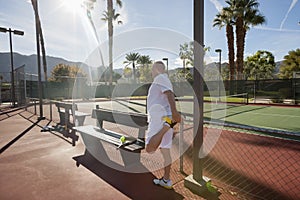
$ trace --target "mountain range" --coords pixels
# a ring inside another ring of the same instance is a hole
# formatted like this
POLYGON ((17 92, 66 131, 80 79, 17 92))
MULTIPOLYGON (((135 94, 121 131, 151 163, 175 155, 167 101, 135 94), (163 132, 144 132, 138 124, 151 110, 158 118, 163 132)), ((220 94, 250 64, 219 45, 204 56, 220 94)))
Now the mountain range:
MULTIPOLYGON (((37 61, 37 55, 22 55, 18 53, 13 53, 13 58, 14 68, 15 70, 19 68, 20 67, 25 65, 25 73, 32 74, 38 74, 37 61)), ((79 62, 74 62, 66 60, 62 58, 61 58, 49 56, 46 57, 47 67, 47 74, 49 78, 51 76, 51 72, 55 66, 59 64, 63 64, 79 66, 85 71, 87 72, 89 67, 89 66, 83 63, 79 62)), ((11 53, 0 53, 0 72, 2 75, 4 79, 6 79, 10 80, 11 65, 10 54, 11 53)), ((42 57, 41 59, 41 73, 44 74, 43 69, 42 57)))
MULTIPOLYGON (((24 55, 17 53, 13 53, 13 55, 14 69, 18 69, 17 68, 25 65, 25 72, 29 74, 38 74, 37 61, 37 55, 24 55)), ((55 66, 59 64, 63 64, 79 66, 88 74, 90 70, 92 75, 93 74, 100 70, 98 69, 92 68, 85 64, 86 63, 78 62, 74 62, 66 60, 62 58, 61 58, 49 56, 46 57, 47 65, 47 74, 49 78, 51 76, 51 72, 55 66)), ((10 59, 10 53, 0 53, 0 74, 2 75, 3 79, 9 81, 10 79, 11 64, 10 59)), ((276 62, 276 68, 274 73, 278 73, 279 72, 279 68, 282 61, 278 61, 280 62, 276 62)), ((115 73, 123 74, 123 69, 114 69, 115 73)), ((209 63, 211 64, 207 64, 207 66, 218 66, 217 63, 209 63)), ((43 68, 42 65, 42 58, 41 61, 41 67, 43 68)), ((43 74, 43 69, 42 69, 41 73, 43 74)), ((225 66, 222 63, 222 67, 225 66)))

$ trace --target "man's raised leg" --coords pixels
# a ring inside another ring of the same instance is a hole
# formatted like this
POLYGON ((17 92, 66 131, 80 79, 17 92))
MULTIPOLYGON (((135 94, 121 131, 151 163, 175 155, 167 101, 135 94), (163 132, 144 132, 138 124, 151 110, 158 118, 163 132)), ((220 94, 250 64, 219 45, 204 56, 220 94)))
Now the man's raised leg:
POLYGON ((164 124, 162 129, 156 134, 151 137, 148 144, 146 144, 146 152, 151 153, 155 151, 156 151, 159 146, 161 142, 163 137, 165 134, 170 128, 170 126, 169 126, 165 124, 164 124))

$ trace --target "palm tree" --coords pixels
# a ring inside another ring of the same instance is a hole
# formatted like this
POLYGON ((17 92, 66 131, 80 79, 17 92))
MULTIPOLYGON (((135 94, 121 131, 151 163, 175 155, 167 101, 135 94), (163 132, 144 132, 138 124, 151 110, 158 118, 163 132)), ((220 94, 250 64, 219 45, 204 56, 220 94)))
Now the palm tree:
POLYGON ((39 34, 41 46, 42 56, 43 64, 44 76, 46 82, 48 78, 47 74, 47 70, 46 55, 45 45, 44 41, 43 32, 41 27, 41 23, 38 11, 37 0, 31 0, 31 3, 33 7, 35 15, 37 16, 37 21, 39 30, 39 34))
MULTIPOLYGON (((107 11, 104 12, 104 17, 101 19, 108 22, 108 26, 109 44, 109 63, 110 75, 110 79, 109 81, 111 86, 112 82, 113 66, 113 21, 116 21, 120 14, 116 13, 113 4, 113 0, 107 0, 107 11)), ((122 7, 122 1, 120 0, 116 0, 116 4, 120 7, 122 7)), ((119 21, 118 20, 118 24, 120 24, 123 22, 119 21)))
MULTIPOLYGON (((237 50, 236 61, 236 67, 238 75, 240 75, 243 73, 243 69, 245 41, 246 33, 250 28, 250 26, 254 26, 262 24, 265 22, 265 17, 259 13, 258 9, 259 3, 255 0, 229 0, 225 2, 229 5, 228 9, 230 9, 233 13, 235 21, 236 31, 236 46, 237 50)), ((239 80, 242 77, 238 77, 239 80)))
MULTIPOLYGON (((194 66, 194 43, 192 40, 189 44, 189 48, 187 54, 188 58, 187 59, 186 65, 189 65, 194 66)), ((211 47, 204 47, 204 51, 209 51, 209 48, 211 47)))
POLYGON ((43 32, 40 24, 39 28, 40 26, 40 40, 41 44, 42 58, 43 64, 44 76, 46 82, 48 78, 47 73, 47 69, 46 54, 45 45, 44 41, 43 32))
POLYGON ((149 55, 142 55, 138 58, 137 63, 141 65, 142 65, 142 66, 139 71, 140 71, 140 80, 143 82, 150 82, 151 80, 151 71, 149 67, 149 64, 153 64, 152 63, 151 59, 149 55))
POLYGON ((134 83, 136 83, 136 73, 135 64, 139 58, 140 56, 140 54, 138 53, 130 53, 125 55, 127 56, 124 58, 127 60, 123 62, 129 64, 132 64, 133 69, 134 83))
POLYGON ((145 66, 145 64, 148 68, 148 65, 152 63, 151 59, 149 55, 142 55, 138 58, 137 63, 143 65, 141 66, 145 66))
POLYGON ((186 60, 188 59, 190 55, 189 51, 189 47, 188 43, 184 43, 183 45, 180 45, 179 54, 180 59, 184 60, 183 61, 183 73, 185 73, 186 64, 186 60))
POLYGON ((226 26, 226 32, 228 51, 229 64, 230 80, 232 80, 234 79, 235 68, 234 61, 234 53, 235 55, 234 48, 234 38, 233 23, 234 25, 233 18, 233 14, 231 10, 227 8, 223 8, 223 10, 217 14, 213 22, 215 22, 213 24, 214 28, 216 25, 220 29, 225 26, 226 26))

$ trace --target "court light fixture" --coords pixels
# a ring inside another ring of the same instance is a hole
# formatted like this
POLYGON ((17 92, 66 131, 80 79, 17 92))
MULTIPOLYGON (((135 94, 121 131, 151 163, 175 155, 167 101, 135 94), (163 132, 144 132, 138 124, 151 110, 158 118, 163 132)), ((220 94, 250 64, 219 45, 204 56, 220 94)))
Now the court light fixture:
POLYGON ((24 31, 18 30, 13 30, 10 28, 0 27, 0 32, 5 32, 3 33, 9 32, 9 38, 11 61, 11 93, 12 97, 11 95, 13 106, 14 108, 15 106, 15 93, 14 76, 14 70, 13 57, 12 40, 12 33, 16 35, 20 35, 22 36, 24 35, 24 31))

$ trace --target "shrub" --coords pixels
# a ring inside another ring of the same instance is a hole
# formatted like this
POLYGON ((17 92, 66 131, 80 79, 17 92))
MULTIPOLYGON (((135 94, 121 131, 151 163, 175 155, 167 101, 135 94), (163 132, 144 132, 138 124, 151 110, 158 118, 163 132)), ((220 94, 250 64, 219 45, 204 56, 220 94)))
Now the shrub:
POLYGON ((272 103, 282 103, 285 101, 283 99, 278 97, 279 98, 273 98, 271 99, 272 103))
POLYGON ((292 98, 292 92, 291 88, 282 88, 277 92, 279 92, 279 96, 284 99, 291 98, 292 98))

